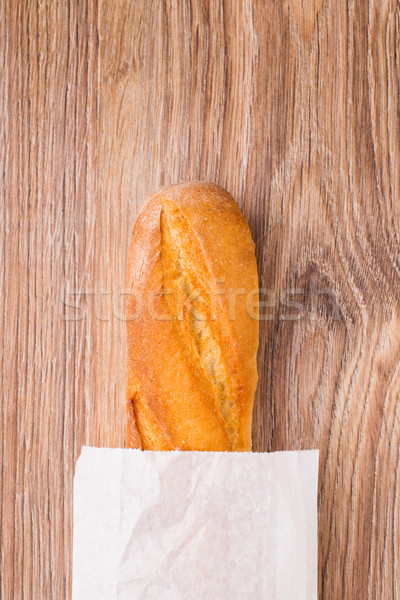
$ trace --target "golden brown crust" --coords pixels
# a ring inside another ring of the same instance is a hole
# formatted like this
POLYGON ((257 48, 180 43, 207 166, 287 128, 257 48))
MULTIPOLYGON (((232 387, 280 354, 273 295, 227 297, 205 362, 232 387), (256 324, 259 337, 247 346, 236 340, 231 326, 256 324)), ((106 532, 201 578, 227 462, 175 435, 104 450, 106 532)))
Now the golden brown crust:
POLYGON ((129 293, 126 305, 128 344, 127 381, 127 429, 128 447, 158 450, 176 449, 187 450, 250 450, 253 400, 257 381, 256 356, 258 341, 258 278, 253 244, 246 220, 228 192, 213 184, 197 182, 166 187, 151 195, 135 224, 129 255, 127 281, 129 293))

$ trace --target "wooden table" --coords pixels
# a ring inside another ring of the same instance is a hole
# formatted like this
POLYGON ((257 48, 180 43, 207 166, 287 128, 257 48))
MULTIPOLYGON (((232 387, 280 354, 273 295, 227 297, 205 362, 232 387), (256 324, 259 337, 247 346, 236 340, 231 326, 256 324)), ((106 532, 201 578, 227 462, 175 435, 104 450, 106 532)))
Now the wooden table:
POLYGON ((1 472, 0 595, 3 600, 62 600, 71 597, 72 485, 75 463, 83 444, 118 446, 124 445, 124 282, 129 239, 135 216, 147 194, 163 184, 192 179, 215 180, 235 196, 250 224, 256 247, 262 293, 259 380, 254 417, 254 451, 320 448, 319 519, 319 594, 324 600, 400 599, 400 590, 400 68, 400 8, 397 0, 192 1, 97 0, 16 0, 2 3, 0 24, 1 92, 1 319, 3 399, 0 414, 1 472))

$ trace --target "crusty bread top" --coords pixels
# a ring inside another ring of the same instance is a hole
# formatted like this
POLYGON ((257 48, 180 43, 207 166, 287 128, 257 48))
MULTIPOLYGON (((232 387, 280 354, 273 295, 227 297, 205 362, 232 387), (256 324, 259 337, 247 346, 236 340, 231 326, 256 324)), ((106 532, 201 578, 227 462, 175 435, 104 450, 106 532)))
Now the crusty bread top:
POLYGON ((128 344, 127 379, 127 426, 128 446, 157 450, 179 449, 196 450, 250 450, 253 400, 257 380, 256 357, 258 342, 258 281, 254 247, 246 220, 230 194, 215 184, 196 182, 175 185, 161 189, 150 196, 135 224, 129 256, 127 281, 129 293, 126 305, 128 344))

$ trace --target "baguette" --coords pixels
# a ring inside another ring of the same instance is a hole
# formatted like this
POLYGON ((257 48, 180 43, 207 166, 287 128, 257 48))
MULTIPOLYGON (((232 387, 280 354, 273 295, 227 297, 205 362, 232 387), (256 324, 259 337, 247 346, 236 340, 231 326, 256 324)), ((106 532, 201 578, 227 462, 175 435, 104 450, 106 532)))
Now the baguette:
POLYGON ((258 280, 254 246, 246 220, 230 194, 222 188, 211 183, 195 182, 170 186, 153 193, 147 201, 134 226, 128 261, 126 314, 127 320, 127 375, 126 418, 128 447, 158 450, 250 451, 253 401, 257 382, 258 314, 258 280))

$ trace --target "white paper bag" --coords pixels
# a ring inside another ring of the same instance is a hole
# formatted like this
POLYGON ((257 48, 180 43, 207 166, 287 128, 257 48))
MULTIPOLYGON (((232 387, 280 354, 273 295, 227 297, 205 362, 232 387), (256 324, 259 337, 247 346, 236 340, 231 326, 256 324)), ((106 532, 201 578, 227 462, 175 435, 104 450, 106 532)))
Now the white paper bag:
POLYGON ((263 453, 158 452, 115 449, 99 449, 84 447, 77 463, 74 486, 74 521, 73 600, 317 600, 317 501, 318 451, 263 453))

